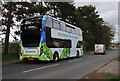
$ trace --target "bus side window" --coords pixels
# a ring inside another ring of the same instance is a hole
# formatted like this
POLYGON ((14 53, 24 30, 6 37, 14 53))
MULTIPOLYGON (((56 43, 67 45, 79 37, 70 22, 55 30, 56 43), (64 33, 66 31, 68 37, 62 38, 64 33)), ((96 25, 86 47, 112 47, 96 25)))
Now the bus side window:
POLYGON ((78 41, 77 46, 77 48, 81 48, 82 46, 82 42, 80 41, 78 41))
POLYGON ((71 31, 71 30, 70 26, 66 25, 66 31, 70 33, 71 31))
POLYGON ((71 40, 67 40, 66 42, 67 46, 67 48, 71 48, 71 40))
POLYGON ((60 26, 61 30, 65 31, 65 24, 64 23, 60 23, 60 26))
POLYGON ((80 29, 78 29, 78 35, 80 35, 80 29))
POLYGON ((72 33, 75 34, 75 29, 72 29, 72 33))
POLYGON ((53 20, 53 28, 60 29, 59 21, 53 20))
POLYGON ((47 18, 46 21, 46 26, 48 27, 52 27, 52 19, 51 18, 47 18))
POLYGON ((80 33, 79 32, 77 27, 75 30, 76 30, 76 34, 80 33))

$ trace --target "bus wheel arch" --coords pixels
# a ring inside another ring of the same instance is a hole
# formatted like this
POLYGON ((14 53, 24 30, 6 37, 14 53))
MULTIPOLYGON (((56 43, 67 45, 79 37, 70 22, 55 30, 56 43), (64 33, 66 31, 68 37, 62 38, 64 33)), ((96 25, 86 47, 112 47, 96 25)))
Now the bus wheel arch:
POLYGON ((76 57, 79 57, 79 51, 77 49, 76 53, 76 57))
POLYGON ((59 59, 59 55, 57 51, 55 51, 53 57, 53 61, 58 61, 59 59))

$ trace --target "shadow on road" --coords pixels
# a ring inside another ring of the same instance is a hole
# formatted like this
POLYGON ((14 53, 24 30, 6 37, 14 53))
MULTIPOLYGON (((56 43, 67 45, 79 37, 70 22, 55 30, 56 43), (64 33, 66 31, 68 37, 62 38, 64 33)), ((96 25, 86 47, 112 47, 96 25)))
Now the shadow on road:
MULTIPOLYGON (((70 57, 72 58, 68 58, 60 59, 60 60, 56 62, 52 61, 45 61, 35 60, 31 61, 33 60, 29 61, 31 60, 27 60, 20 62, 14 64, 42 64, 42 65, 46 64, 59 63, 66 62, 68 59, 69 61, 75 59, 79 59, 75 57, 70 57)), ((81 58, 80 56, 79 58, 81 58)))

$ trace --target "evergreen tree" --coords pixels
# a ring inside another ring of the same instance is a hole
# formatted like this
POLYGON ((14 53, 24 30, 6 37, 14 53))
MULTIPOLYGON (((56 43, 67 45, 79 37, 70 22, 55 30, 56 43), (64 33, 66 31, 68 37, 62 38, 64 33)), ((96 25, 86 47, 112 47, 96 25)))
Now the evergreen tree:
POLYGON ((4 26, 5 27, 3 31, 4 33, 5 31, 5 39, 4 52, 2 53, 7 54, 8 52, 8 48, 9 38, 10 32, 10 28, 13 27, 14 23, 13 18, 14 17, 13 12, 16 11, 16 4, 13 2, 7 2, 2 5, 3 6, 2 10, 3 9, 2 17, 3 15, 4 19, 2 19, 2 26, 4 26))

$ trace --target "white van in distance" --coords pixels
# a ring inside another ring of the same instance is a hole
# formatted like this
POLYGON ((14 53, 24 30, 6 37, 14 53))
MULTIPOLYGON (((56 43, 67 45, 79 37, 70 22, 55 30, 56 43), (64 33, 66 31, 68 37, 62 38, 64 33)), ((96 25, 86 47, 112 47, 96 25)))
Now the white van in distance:
POLYGON ((95 44, 94 53, 97 54, 105 54, 105 45, 103 44, 95 44))

